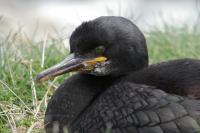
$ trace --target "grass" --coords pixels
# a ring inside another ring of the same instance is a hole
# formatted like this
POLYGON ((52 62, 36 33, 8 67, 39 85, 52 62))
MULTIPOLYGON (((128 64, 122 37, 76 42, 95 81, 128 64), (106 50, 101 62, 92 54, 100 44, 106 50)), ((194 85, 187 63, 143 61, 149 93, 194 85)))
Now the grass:
MULTIPOLYGON (((43 132, 43 119, 45 110, 49 99, 57 87, 68 75, 64 75, 46 83, 41 85, 36 85, 34 82, 34 78, 36 74, 46 68, 51 66, 62 59, 67 56, 68 50, 64 46, 62 39, 58 38, 56 39, 48 37, 44 37, 42 41, 37 43, 28 38, 22 33, 20 31, 16 33, 10 33, 4 40, 0 40, 0 132, 6 133, 11 132, 17 132, 21 133, 26 132, 43 132)), ((155 28, 155 30, 149 32, 145 32, 146 37, 148 45, 150 62, 153 63, 171 59, 182 58, 200 58, 199 50, 200 52, 200 33, 194 31, 188 30, 187 26, 179 29, 174 27, 170 27, 166 26, 164 31, 155 28)))
MULTIPOLYGON (((189 29, 186 25, 184 28, 180 28, 170 27, 166 25, 165 26, 164 31, 160 31, 159 29, 155 29, 152 31, 146 34, 150 61, 150 63, 154 63, 167 60, 182 58, 200 58, 200 54, 199 54, 198 50, 200 50, 200 33, 197 31, 193 30, 189 29)), ((196 27, 194 25, 194 27, 193 29, 196 27)))
POLYGON ((60 77, 51 82, 41 85, 36 85, 34 82, 34 78, 37 72, 41 71, 46 68, 54 64, 61 59, 67 55, 67 49, 65 49, 64 45, 60 39, 54 40, 56 39, 48 38, 38 43, 33 42, 28 39, 22 40, 22 35, 19 31, 19 33, 10 34, 6 39, 0 42, 0 95, 0 131, 5 133, 10 132, 43 132, 43 118, 48 99, 52 94, 58 83, 62 81, 62 77, 60 77))

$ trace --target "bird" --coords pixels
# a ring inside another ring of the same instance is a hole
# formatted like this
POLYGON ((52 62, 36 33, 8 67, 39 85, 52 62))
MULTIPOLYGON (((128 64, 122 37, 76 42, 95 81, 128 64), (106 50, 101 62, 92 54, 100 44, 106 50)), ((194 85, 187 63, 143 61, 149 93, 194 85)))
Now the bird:
POLYGON ((46 133, 62 133, 66 132, 77 133, 103 133, 107 132, 116 133, 196 133, 200 132, 200 98, 198 93, 200 89, 200 61, 196 59, 180 59, 163 62, 157 64, 149 65, 148 60, 148 52, 145 37, 138 27, 129 20, 123 17, 113 16, 102 16, 90 21, 84 22, 73 31, 70 38, 70 55, 58 64, 40 73, 36 76, 36 82, 40 83, 66 73, 71 72, 77 72, 73 76, 69 77, 65 82, 60 85, 51 98, 46 109, 44 121, 45 129, 46 133))

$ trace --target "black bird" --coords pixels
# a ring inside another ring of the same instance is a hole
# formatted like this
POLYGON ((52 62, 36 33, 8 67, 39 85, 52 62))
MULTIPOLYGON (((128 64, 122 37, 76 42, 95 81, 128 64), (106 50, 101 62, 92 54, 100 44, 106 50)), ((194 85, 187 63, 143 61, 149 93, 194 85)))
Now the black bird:
POLYGON ((76 71, 77 73, 66 80, 56 91, 49 102, 45 116, 45 129, 47 133, 57 132, 62 133, 67 129, 71 132, 76 133, 102 133, 106 132, 119 133, 196 133, 200 132, 200 103, 199 99, 200 77, 200 61, 192 59, 183 59, 166 62, 155 65, 148 66, 148 53, 145 38, 141 31, 130 21, 121 17, 107 16, 109 17, 100 17, 94 20, 81 24, 72 34, 70 38, 70 56, 59 64, 37 75, 36 81, 41 82, 59 75, 69 72, 76 71))

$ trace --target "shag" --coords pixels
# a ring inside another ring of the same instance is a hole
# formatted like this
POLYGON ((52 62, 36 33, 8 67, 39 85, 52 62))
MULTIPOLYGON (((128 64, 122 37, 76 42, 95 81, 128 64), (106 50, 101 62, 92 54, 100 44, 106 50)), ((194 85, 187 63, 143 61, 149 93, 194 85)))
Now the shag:
POLYGON ((183 59, 170 61, 148 66, 148 53, 145 38, 141 31, 130 21, 122 17, 109 16, 105 17, 100 17, 91 21, 85 22, 75 29, 70 38, 70 55, 60 63, 38 74, 36 78, 36 82, 41 82, 65 73, 72 72, 77 72, 63 83, 56 91, 49 102, 45 115, 45 129, 47 133, 62 133, 68 131, 74 133, 103 133, 107 132, 112 133, 196 133, 200 132, 200 99, 200 61, 193 59, 183 59))

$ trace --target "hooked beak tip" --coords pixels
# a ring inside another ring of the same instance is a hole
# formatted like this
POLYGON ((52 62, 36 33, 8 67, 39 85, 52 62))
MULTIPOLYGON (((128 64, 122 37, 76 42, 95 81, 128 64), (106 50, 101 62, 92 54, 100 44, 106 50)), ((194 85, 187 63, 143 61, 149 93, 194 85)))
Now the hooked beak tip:
POLYGON ((49 76, 44 76, 44 75, 40 73, 38 74, 37 74, 34 80, 34 81, 36 84, 43 83, 45 81, 50 80, 48 79, 53 79, 53 77, 49 76))
POLYGON ((37 74, 34 80, 35 83, 37 84, 41 83, 42 75, 41 74, 37 74))

